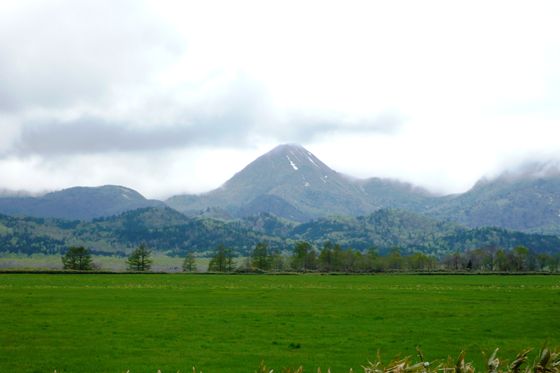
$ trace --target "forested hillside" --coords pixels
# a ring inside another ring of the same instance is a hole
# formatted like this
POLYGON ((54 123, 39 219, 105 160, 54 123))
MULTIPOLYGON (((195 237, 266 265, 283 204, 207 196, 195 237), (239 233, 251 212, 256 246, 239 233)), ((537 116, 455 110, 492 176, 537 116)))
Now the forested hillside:
POLYGON ((146 208, 126 212, 116 216, 85 221, 71 221, 56 219, 28 218, 17 218, 0 215, 0 252, 41 253, 59 253, 72 245, 83 245, 97 253, 127 253, 143 242, 156 251, 173 255, 183 255, 187 252, 207 253, 221 243, 244 256, 259 242, 267 242, 272 250, 291 250, 296 241, 306 241, 319 248, 327 241, 358 250, 364 250, 375 247, 383 253, 397 247, 403 252, 421 252, 441 257, 451 252, 490 247, 511 248, 521 245, 538 252, 558 252, 560 247, 559 237, 510 231, 499 228, 468 228, 452 223, 439 221, 416 214, 395 210, 380 210, 367 216, 338 218, 323 218, 300 224, 269 214, 262 214, 238 220, 226 221, 208 218, 190 218, 170 208, 146 208))
POLYGON ((536 175, 532 174, 516 175, 510 175, 506 174, 492 180, 482 180, 466 193, 455 196, 443 198, 430 209, 424 210, 431 216, 441 219, 449 219, 468 226, 474 227, 495 226, 528 232, 551 234, 560 234, 560 176, 554 173, 547 175, 536 175))

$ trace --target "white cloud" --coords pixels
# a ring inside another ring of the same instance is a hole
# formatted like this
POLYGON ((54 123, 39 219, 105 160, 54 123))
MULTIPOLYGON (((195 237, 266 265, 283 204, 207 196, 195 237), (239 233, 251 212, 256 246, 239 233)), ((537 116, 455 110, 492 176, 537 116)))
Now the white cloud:
POLYGON ((125 185, 139 191, 147 197, 163 199, 175 194, 186 193, 200 193, 214 188, 220 185, 228 178, 233 176, 242 167, 270 148, 268 144, 260 147, 242 149, 225 147, 221 148, 205 147, 195 147, 182 150, 175 149, 156 153, 141 153, 131 156, 127 153, 113 152, 94 154, 75 155, 71 157, 46 159, 36 156, 0 159, 0 172, 3 176, 2 182, 13 190, 24 190, 36 193, 52 190, 57 190, 72 186, 95 186, 108 184, 125 185))
POLYGON ((560 118, 560 39, 560 4, 552 1, 498 1, 490 2, 408 1, 381 2, 361 1, 242 1, 238 2, 130 1, 60 1, 52 2, 5 2, 0 5, 0 81, 0 171, 3 175, 0 188, 48 189, 74 185, 122 183, 159 197, 183 191, 203 191, 218 186, 260 152, 280 142, 302 142, 336 170, 362 177, 387 176, 413 181, 442 192, 464 191, 483 174, 494 174, 529 159, 559 159, 560 140, 556 124, 560 118))

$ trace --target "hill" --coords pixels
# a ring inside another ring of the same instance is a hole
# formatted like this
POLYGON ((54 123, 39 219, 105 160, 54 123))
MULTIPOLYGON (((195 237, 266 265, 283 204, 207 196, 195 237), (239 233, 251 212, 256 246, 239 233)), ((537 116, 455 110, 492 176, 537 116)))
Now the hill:
POLYGON ((495 226, 509 229, 535 233, 553 234, 560 235, 560 175, 533 175, 529 174, 517 175, 505 174, 493 180, 481 180, 470 190, 463 194, 441 198, 436 205, 424 211, 436 219, 447 219, 471 227, 495 226))
POLYGON ((368 179, 355 181, 366 194, 368 203, 378 209, 382 209, 387 208, 405 210, 413 212, 422 212, 430 209, 437 205, 441 198, 436 196, 425 189, 412 184, 396 180, 379 178, 372 178, 368 179))
POLYGON ((129 252, 141 243, 145 243, 154 250, 172 255, 183 255, 188 251, 204 252, 212 249, 220 242, 239 252, 246 252, 258 242, 266 240, 274 247, 278 239, 255 231, 237 222, 227 222, 211 219, 189 218, 167 207, 162 208, 146 208, 125 212, 117 216, 95 219, 91 221, 72 221, 26 217, 22 218, 0 215, 0 252, 40 253, 51 254, 59 253, 71 245, 83 245, 98 253, 112 254, 129 252))
POLYGON ((147 207, 165 206, 161 201, 148 200, 135 190, 120 186, 107 185, 98 187, 74 187, 46 194, 39 197, 10 197, 0 198, 0 213, 16 216, 25 216, 74 220, 89 220, 97 217, 114 215, 126 211, 147 207))
POLYGON ((310 241, 319 245, 326 241, 336 242, 346 247, 351 247, 363 250, 373 246, 386 252, 393 248, 398 248, 406 252, 423 252, 438 256, 444 255, 452 252, 463 252, 470 249, 490 247, 513 248, 517 246, 525 246, 537 251, 555 253, 560 249, 560 238, 550 235, 530 234, 497 228, 486 227, 482 228, 467 228, 454 223, 438 221, 421 215, 403 211, 382 209, 370 215, 354 218, 350 217, 342 218, 323 218, 296 226, 292 232, 292 239, 298 239, 310 241))
POLYGON ((241 220, 225 221, 207 218, 191 218, 167 207, 161 208, 146 208, 125 212, 117 216, 95 219, 91 221, 70 221, 58 219, 20 218, 0 215, 0 252, 6 252, 58 254, 71 245, 83 245, 100 254, 123 254, 129 252, 141 243, 145 243, 154 250, 171 255, 184 255, 189 251, 206 253, 220 244, 230 247, 239 254, 247 255, 258 242, 266 241, 272 249, 291 250, 295 241, 302 240, 308 241, 318 247, 327 241, 361 250, 375 247, 385 252, 397 247, 404 252, 422 252, 438 256, 480 247, 495 247, 512 248, 519 245, 526 246, 536 251, 555 253, 560 247, 560 237, 514 232, 498 228, 467 228, 448 222, 441 222, 416 214, 395 210, 380 210, 367 216, 338 218, 322 218, 299 224, 268 214, 250 217, 241 220))

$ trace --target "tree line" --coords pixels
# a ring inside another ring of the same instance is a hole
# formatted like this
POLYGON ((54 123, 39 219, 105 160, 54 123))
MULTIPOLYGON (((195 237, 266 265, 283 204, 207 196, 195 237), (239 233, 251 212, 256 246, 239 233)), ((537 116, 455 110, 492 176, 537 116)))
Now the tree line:
MULTIPOLYGON (((445 271, 504 272, 558 272, 560 268, 560 254, 538 253, 523 246, 518 246, 510 250, 493 247, 476 249, 448 254, 442 257, 438 257, 420 252, 404 253, 400 248, 394 248, 384 253, 373 247, 363 251, 342 247, 338 244, 327 241, 319 249, 306 241, 299 241, 294 244, 292 252, 282 252, 276 249, 271 249, 267 242, 258 242, 248 257, 240 258, 232 249, 220 243, 212 252, 206 269, 210 272, 278 272, 365 273, 403 271, 420 272, 445 271)), ((64 269, 79 270, 90 270, 97 269, 91 258, 91 252, 83 247, 71 247, 62 258, 64 269)), ((145 244, 141 244, 126 259, 127 270, 139 272, 150 271, 153 262, 152 252, 145 244)), ((197 259, 192 251, 184 257, 182 268, 183 272, 198 272, 197 259)))
POLYGON ((292 253, 283 253, 269 249, 266 242, 258 243, 251 252, 250 256, 240 261, 235 260, 236 256, 232 250, 222 245, 218 246, 212 254, 208 268, 212 272, 254 271, 271 272, 319 272, 364 273, 398 271, 426 272, 437 271, 513 272, 558 272, 560 268, 560 254, 539 253, 522 246, 509 250, 494 247, 473 249, 465 252, 456 252, 438 258, 421 252, 405 253, 400 248, 394 248, 383 254, 376 247, 363 251, 342 247, 336 243, 326 242, 319 250, 306 241, 295 242, 292 253))

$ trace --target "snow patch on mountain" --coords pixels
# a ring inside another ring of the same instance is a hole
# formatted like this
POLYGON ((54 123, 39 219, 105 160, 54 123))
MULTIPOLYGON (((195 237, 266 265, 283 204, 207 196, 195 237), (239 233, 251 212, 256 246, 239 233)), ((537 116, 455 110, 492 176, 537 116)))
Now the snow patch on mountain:
POLYGON ((315 166, 319 168, 320 166, 316 164, 312 158, 308 155, 308 157, 307 157, 310 162, 315 166))
POLYGON ((297 171, 298 169, 298 168, 295 164, 290 158, 291 157, 287 156, 286 157, 288 160, 292 168, 297 171))

